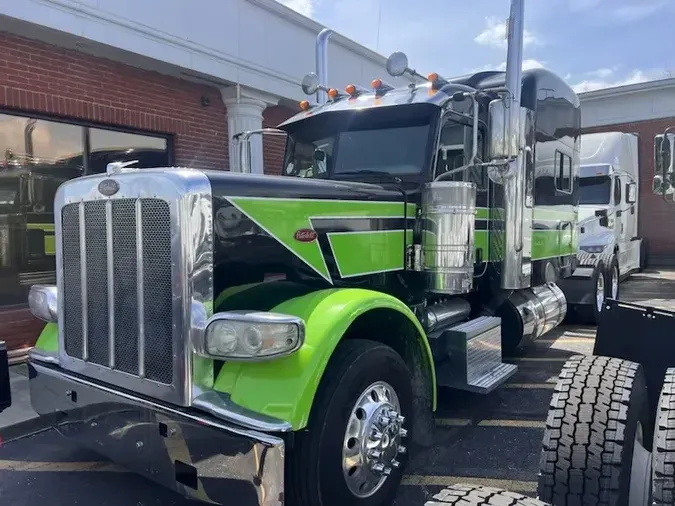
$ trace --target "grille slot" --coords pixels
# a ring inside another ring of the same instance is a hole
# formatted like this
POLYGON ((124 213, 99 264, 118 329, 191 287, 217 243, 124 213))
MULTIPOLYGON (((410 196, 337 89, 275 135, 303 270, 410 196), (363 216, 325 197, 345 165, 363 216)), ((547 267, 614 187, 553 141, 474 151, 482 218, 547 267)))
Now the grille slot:
POLYGON ((172 333, 174 320, 171 275, 171 218, 168 202, 158 199, 121 198, 111 200, 66 204, 62 210, 62 245, 65 351, 69 356, 110 369, 149 379, 162 384, 172 384, 174 351, 172 333))

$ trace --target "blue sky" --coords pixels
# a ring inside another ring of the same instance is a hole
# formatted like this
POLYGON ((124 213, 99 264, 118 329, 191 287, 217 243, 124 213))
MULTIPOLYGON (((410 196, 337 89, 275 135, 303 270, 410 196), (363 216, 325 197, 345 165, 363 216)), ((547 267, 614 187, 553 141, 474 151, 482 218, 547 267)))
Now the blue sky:
MULTIPOLYGON (((578 92, 675 76, 675 47, 672 42, 672 27, 675 20, 675 0, 526 0, 524 67, 544 66, 564 77, 578 92)), ((434 71, 449 77, 477 70, 500 68, 506 59, 505 26, 509 13, 510 0, 277 0, 293 9, 337 31, 363 45, 386 55, 400 49, 408 55, 412 67, 424 74, 434 71)))

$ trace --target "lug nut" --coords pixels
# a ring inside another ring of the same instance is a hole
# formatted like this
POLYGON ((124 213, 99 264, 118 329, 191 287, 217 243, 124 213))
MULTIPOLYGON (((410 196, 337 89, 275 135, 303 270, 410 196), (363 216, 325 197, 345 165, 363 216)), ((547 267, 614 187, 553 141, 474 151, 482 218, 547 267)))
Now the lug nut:
POLYGON ((404 416, 400 415, 399 414, 396 418, 396 420, 399 424, 403 424, 405 421, 406 420, 404 416))
POLYGON ((140 447, 141 449, 144 445, 142 441, 137 441, 136 443, 136 447, 140 449, 140 447))
POLYGON ((399 461, 395 460, 392 460, 391 465, 393 468, 398 469, 400 466, 401 465, 399 461))
POLYGON ((379 473, 380 473, 384 472, 385 468, 385 466, 384 465, 380 463, 377 463, 372 466, 372 471, 379 473))
POLYGON ((383 475, 388 476, 391 474, 392 469, 389 467, 385 467, 383 470, 383 475))
POLYGON ((399 454, 406 454, 407 452, 407 448, 405 446, 399 445, 397 449, 397 450, 399 454))
POLYGON ((408 431, 406 429, 402 428, 399 431, 399 435, 402 439, 403 438, 407 437, 408 431))
POLYGON ((391 423, 391 419, 390 417, 385 415, 381 415, 379 419, 379 422, 384 425, 387 425, 391 423))
POLYGON ((377 459, 381 458, 382 454, 382 452, 374 449, 371 449, 368 454, 371 458, 377 459))
POLYGON ((388 414, 391 418, 395 419, 400 415, 394 410, 390 410, 388 413, 388 414))

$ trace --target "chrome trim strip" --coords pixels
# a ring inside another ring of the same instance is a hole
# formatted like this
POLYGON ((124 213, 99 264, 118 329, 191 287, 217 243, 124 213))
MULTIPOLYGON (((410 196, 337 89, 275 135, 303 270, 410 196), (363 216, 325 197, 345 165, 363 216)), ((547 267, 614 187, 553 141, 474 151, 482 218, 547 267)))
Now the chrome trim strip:
POLYGON ((104 174, 79 177, 62 184, 58 189, 55 201, 56 269, 59 300, 63 301, 63 281, 62 208, 69 203, 102 200, 106 201, 127 198, 147 199, 154 198, 163 200, 169 205, 171 234, 171 277, 174 315, 172 341, 174 352, 173 385, 163 384, 68 356, 65 350, 64 319, 64 304, 59 304, 59 357, 62 368, 129 390, 167 402, 184 406, 191 405, 193 392, 192 343, 199 340, 204 331, 205 316, 211 316, 213 301, 213 240, 212 197, 210 181, 203 171, 180 168, 158 168, 154 169, 131 170, 109 176, 104 174), (111 177, 119 184, 120 190, 111 197, 104 196, 97 190, 98 182, 111 177), (204 308, 206 315, 192 310, 193 304, 204 308))
POLYGON ((36 348, 31 348, 28 352, 28 356, 29 360, 33 360, 50 364, 59 365, 59 360, 56 352, 49 352, 36 348))
MULTIPOLYGON (((82 357, 84 361, 88 360, 88 321, 87 290, 86 234, 85 225, 85 215, 84 202, 80 202, 78 207, 79 217, 80 249, 80 259, 81 293, 82 331, 82 357)), ((65 298, 59 297, 60 300, 65 301, 65 298)))
POLYGON ((145 377, 145 357, 144 312, 144 290, 143 267, 143 238, 142 215, 142 204, 139 198, 135 202, 136 235, 136 261, 137 293, 137 308, 138 330, 138 376, 142 378, 145 377))
POLYGON ((228 395, 211 390, 196 395, 192 403, 193 407, 204 411, 224 421, 231 422, 246 428, 268 432, 288 432, 292 431, 292 425, 288 422, 256 413, 235 404, 230 400, 228 395))
POLYGON ((115 309, 114 281, 114 260, 112 218, 112 201, 106 201, 106 233, 107 255, 107 275, 108 297, 108 330, 109 360, 109 366, 111 369, 115 367, 115 309))

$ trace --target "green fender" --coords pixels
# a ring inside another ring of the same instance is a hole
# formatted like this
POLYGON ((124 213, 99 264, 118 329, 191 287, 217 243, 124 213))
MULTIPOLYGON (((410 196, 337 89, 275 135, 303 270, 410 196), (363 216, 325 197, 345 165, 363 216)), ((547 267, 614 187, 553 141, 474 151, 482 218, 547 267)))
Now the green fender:
POLYGON ((36 348, 46 352, 57 353, 59 345, 58 340, 58 327, 56 323, 47 323, 43 329, 35 345, 36 348))
POLYGON ((346 288, 321 290, 287 300, 275 306, 271 311, 300 317, 305 321, 306 329, 305 343, 296 353, 280 359, 261 362, 246 362, 226 361, 214 381, 214 390, 229 393, 232 401, 240 406, 289 422, 295 431, 307 425, 315 393, 331 355, 347 329, 361 315, 373 309, 389 309, 397 311, 408 317, 418 330, 420 340, 427 354, 431 371, 432 393, 432 408, 436 409, 436 385, 433 358, 424 330, 416 317, 404 303, 392 296, 371 290, 346 288))

